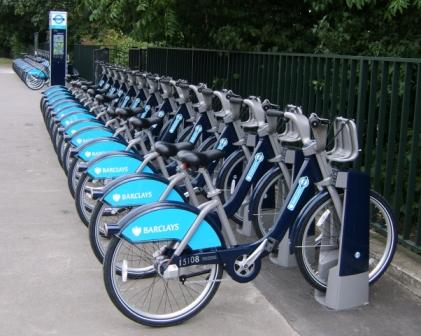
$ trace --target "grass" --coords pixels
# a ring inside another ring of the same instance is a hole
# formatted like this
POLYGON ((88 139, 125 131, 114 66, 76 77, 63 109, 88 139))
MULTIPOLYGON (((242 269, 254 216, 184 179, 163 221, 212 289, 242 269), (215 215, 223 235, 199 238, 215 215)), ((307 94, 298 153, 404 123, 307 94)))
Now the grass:
POLYGON ((11 61, 13 60, 6 58, 0 58, 0 65, 7 65, 11 64, 11 61))

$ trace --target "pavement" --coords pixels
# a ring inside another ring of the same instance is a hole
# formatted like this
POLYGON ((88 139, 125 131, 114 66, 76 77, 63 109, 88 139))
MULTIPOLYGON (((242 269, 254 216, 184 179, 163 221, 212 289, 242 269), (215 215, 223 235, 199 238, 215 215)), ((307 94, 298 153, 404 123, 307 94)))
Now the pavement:
POLYGON ((213 300, 199 315, 179 326, 161 329, 148 328, 137 324, 127 319, 113 306, 106 293, 102 278, 102 269, 91 252, 86 229, 77 216, 73 200, 68 191, 65 176, 58 163, 39 109, 40 94, 27 88, 8 67, 0 66, 0 112, 3 120, 0 126, 0 173, 1 179, 0 200, 0 335, 14 336, 51 335, 183 335, 304 335, 335 335, 394 335, 419 336, 421 332, 421 299, 395 281, 387 273, 370 291, 370 304, 353 310, 336 312, 320 306, 313 298, 313 290, 302 278, 297 269, 281 269, 265 259, 260 276, 250 284, 238 284, 226 278, 213 300))

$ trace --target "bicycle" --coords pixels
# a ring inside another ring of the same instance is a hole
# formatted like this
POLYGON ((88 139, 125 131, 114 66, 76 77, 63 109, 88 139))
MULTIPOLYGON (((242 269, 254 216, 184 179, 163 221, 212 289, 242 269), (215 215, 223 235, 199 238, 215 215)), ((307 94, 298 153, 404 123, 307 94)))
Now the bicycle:
MULTIPOLYGON (((268 118, 286 118, 292 121, 296 126, 303 144, 304 161, 272 230, 256 242, 249 244, 238 245, 228 220, 226 210, 219 197, 220 191, 215 188, 211 178, 204 167, 224 154, 217 149, 201 153, 181 150, 178 155, 184 169, 197 169, 205 178, 210 200, 197 208, 176 202, 162 202, 146 205, 133 211, 123 218, 117 227, 106 226, 107 234, 114 235, 107 251, 104 262, 104 280, 107 292, 115 306, 126 316, 136 322, 151 326, 167 326, 180 323, 194 316, 209 303, 216 292, 222 279, 223 268, 237 283, 252 281, 260 271, 262 258, 272 252, 296 219, 310 213, 314 204, 319 204, 324 197, 329 197, 337 214, 342 214, 343 204, 337 190, 333 184, 323 145, 310 138, 310 121, 303 115, 279 111, 276 106, 266 104, 268 118), (323 190, 314 196, 312 185, 318 186, 323 190), (132 295, 137 295, 137 300, 131 300, 132 295), (135 289, 139 286, 144 289, 135 289)), ((245 174, 252 182, 255 177, 255 158, 247 165, 245 174)), ((312 114, 310 120, 313 131, 326 122, 312 114)), ((314 225, 313 221, 300 221, 300 228, 314 225)), ((383 272, 387 267, 394 251, 382 263, 383 272)), ((308 268, 299 268, 304 273, 308 272, 308 268)), ((395 245, 389 247, 394 250, 395 245)))

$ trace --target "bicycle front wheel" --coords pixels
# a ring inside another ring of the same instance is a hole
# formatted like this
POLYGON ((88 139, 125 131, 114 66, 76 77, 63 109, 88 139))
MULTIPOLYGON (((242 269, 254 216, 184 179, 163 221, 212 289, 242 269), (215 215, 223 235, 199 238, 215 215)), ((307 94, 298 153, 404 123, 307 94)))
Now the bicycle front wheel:
MULTIPOLYGON (((225 160, 220 170, 219 175, 215 182, 216 188, 222 190, 220 196, 222 203, 226 203, 230 199, 234 192, 235 188, 238 183, 247 164, 247 160, 244 153, 242 151, 238 151, 225 160)), ((244 209, 245 203, 249 200, 243 200, 243 202, 239 208, 236 212, 231 218, 235 223, 242 225, 244 218, 244 209)), ((249 191, 247 199, 251 193, 249 191)))
POLYGON ((96 205, 93 210, 90 220, 89 225, 89 237, 91 248, 99 262, 103 263, 104 257, 111 239, 104 234, 105 230, 105 226, 108 224, 115 224, 119 222, 124 216, 128 214, 132 207, 123 207, 115 208, 102 201, 98 201, 96 205))
POLYGON ((106 254, 104 261, 104 280, 107 292, 115 306, 127 317, 138 323, 154 327, 175 325, 181 323, 195 315, 208 304, 218 289, 223 271, 223 264, 205 265, 197 265, 180 268, 179 275, 169 279, 164 279, 156 269, 156 255, 162 255, 162 251, 172 250, 173 241, 156 241, 133 245, 124 240, 117 237, 113 237, 106 254))
POLYGON ((75 193, 75 203, 78 214, 84 225, 88 227, 89 225, 92 212, 95 206, 98 202, 92 198, 91 194, 91 190, 97 188, 103 188, 106 184, 106 180, 101 179, 97 180, 93 178, 86 172, 84 172, 79 179, 78 182, 75 193))
MULTIPOLYGON (((341 222, 336 213, 330 196, 326 193, 309 211, 299 232, 295 248, 295 254, 299 268, 305 278, 312 286, 321 291, 326 291, 328 272, 320 272, 320 265, 319 261, 322 254, 326 257, 326 253, 330 255, 327 257, 331 260, 329 268, 337 265, 339 246, 339 240, 341 229, 341 222)), ((374 191, 370 191, 370 224, 369 267, 369 283, 373 284, 381 277, 386 270, 392 259, 396 248, 397 239, 396 224, 392 211, 387 203, 379 194, 374 191)))
POLYGON ((255 231, 259 238, 265 236, 273 226, 275 219, 283 205, 288 194, 289 189, 281 170, 279 169, 274 173, 262 184, 254 191, 255 195, 252 199, 250 207, 252 214, 252 221, 255 231))

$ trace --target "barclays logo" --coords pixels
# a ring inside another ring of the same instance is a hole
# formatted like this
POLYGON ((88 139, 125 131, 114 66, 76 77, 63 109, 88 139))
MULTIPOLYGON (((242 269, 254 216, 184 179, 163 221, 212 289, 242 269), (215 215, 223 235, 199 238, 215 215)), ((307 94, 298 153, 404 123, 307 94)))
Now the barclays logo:
POLYGON ((177 231, 179 230, 179 225, 180 224, 176 223, 175 224, 157 225, 146 227, 142 227, 144 228, 137 226, 133 227, 131 231, 132 233, 135 237, 139 237, 142 233, 144 235, 155 233, 161 233, 177 231))
POLYGON ((93 157, 104 154, 105 153, 104 151, 94 152, 87 151, 84 153, 87 158, 93 157))
POLYGON ((120 200, 124 201, 129 200, 143 199, 152 198, 153 194, 150 190, 149 192, 143 192, 129 193, 123 194, 115 193, 112 197, 112 198, 115 202, 119 202, 120 200))
POLYGON ((127 173, 129 170, 130 169, 126 166, 122 167, 106 167, 102 168, 100 167, 96 167, 94 170, 95 174, 100 175, 98 174, 104 173, 102 174, 113 173, 127 173))
POLYGON ((137 226, 136 226, 132 228, 132 232, 134 236, 139 237, 142 232, 142 228, 137 226))

